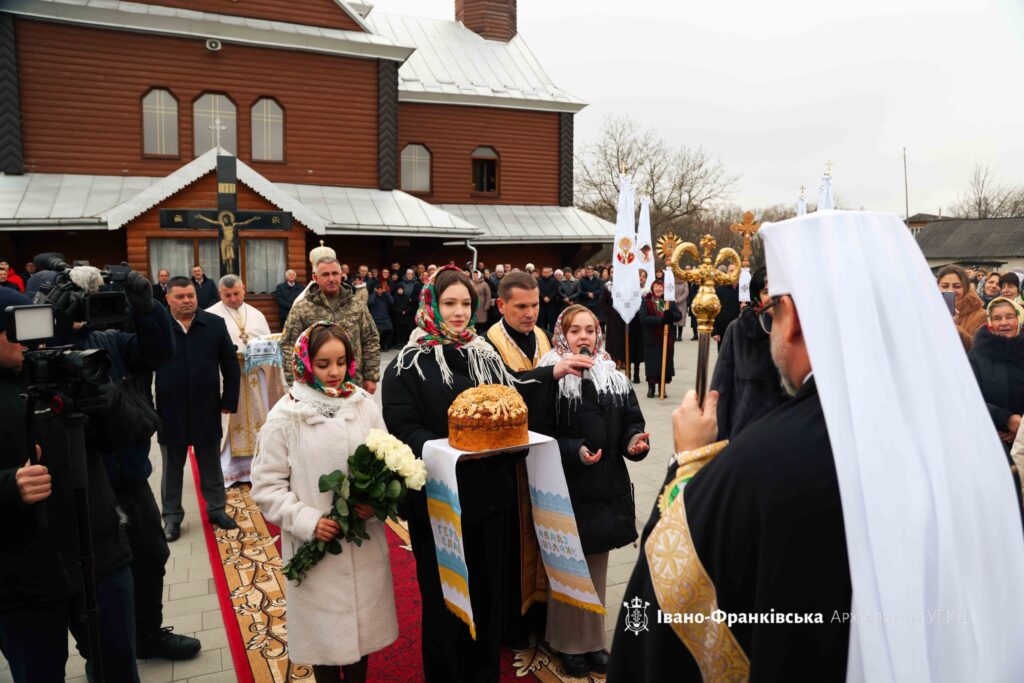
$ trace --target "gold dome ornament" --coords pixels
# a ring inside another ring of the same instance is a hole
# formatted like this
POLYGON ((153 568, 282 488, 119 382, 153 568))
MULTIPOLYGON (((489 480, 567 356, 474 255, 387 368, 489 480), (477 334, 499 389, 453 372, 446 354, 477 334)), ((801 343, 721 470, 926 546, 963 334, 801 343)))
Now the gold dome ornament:
POLYGON ((313 248, 309 254, 309 258, 311 267, 316 268, 316 264, 320 259, 327 258, 337 258, 336 252, 333 248, 325 246, 323 240, 320 240, 320 246, 313 248))

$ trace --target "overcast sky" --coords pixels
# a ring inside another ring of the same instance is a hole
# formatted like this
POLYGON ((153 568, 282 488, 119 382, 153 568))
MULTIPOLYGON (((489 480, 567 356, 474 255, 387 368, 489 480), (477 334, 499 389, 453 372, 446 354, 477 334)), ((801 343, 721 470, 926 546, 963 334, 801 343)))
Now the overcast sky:
MULTIPOLYGON (((946 211, 966 184, 975 162, 987 163, 1000 181, 1024 185, 1024 90, 1019 84, 1024 67, 1024 0, 865 0, 832 4, 817 0, 722 0, 692 3, 676 0, 518 0, 519 31, 557 85, 590 103, 576 118, 576 150, 596 138, 604 117, 626 115, 656 129, 670 145, 702 146, 739 178, 731 201, 749 207, 795 202, 801 184, 813 202, 826 160, 833 161, 834 189, 848 207, 904 212, 902 148, 907 148, 910 213, 946 211)), ((454 0, 375 0, 375 11, 445 18, 454 17, 454 0)))

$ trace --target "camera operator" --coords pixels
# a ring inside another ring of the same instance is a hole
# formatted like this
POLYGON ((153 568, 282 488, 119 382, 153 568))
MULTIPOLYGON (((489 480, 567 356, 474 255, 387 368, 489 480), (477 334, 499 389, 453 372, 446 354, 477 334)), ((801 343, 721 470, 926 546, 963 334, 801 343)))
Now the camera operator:
MULTIPOLYGON (((83 570, 76 502, 66 445, 45 438, 56 432, 38 412, 33 431, 43 442, 43 448, 35 447, 42 459, 34 463, 27 459, 26 404, 19 394, 24 348, 7 340, 7 315, 0 315, 0 438, 6 447, 0 451, 0 506, 7 531, 0 552, 0 646, 16 682, 59 681, 65 677, 69 628, 84 654, 89 652, 83 601, 87 576, 83 570)), ((138 682, 133 632, 134 618, 130 551, 116 504, 99 455, 87 452, 88 522, 92 529, 92 563, 98 611, 98 641, 105 681, 138 682)), ((31 304, 28 298, 9 290, 0 290, 0 309, 31 304)))
POLYGON ((149 396, 150 373, 167 363, 174 356, 174 338, 169 314, 164 306, 156 305, 151 283, 137 272, 124 269, 114 277, 123 277, 123 290, 129 304, 131 333, 117 329, 93 330, 86 324, 75 331, 72 342, 77 349, 106 349, 111 359, 110 383, 102 387, 102 396, 95 399, 98 407, 92 413, 93 429, 89 430, 90 444, 103 454, 107 473, 121 509, 128 521, 126 530, 133 556, 133 569, 137 655, 143 659, 158 657, 173 660, 187 659, 196 655, 202 647, 199 640, 173 632, 162 624, 163 583, 169 550, 163 531, 160 510, 148 481, 153 469, 149 456, 152 437, 160 423, 149 396))

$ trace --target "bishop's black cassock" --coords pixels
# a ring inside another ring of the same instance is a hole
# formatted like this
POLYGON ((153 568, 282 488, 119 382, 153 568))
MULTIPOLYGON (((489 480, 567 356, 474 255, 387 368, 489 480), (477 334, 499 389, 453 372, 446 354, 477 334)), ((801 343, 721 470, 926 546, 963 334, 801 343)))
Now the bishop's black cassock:
MULTIPOLYGON (((642 535, 642 549, 661 547, 663 554, 651 563, 642 551, 623 598, 628 602, 636 596, 649 603, 647 629, 626 630, 627 609, 622 610, 617 621, 607 683, 637 683, 701 681, 700 657, 706 671, 741 672, 748 666, 750 681, 810 680, 844 681, 850 628, 841 616, 850 611, 851 587, 838 482, 819 394, 811 377, 793 400, 779 407, 744 431, 685 485, 682 508, 667 509, 665 522, 648 542, 661 517, 656 505, 642 535), (736 623, 730 628, 710 622, 686 625, 690 642, 705 643, 705 647, 696 646, 694 656, 670 623, 659 623, 655 583, 673 612, 706 611, 708 603, 696 604, 696 598, 717 599, 717 608, 732 614, 767 613, 822 614, 822 624, 736 623)), ((722 676, 719 680, 741 680, 741 676, 722 676)), ((674 465, 665 483, 676 478, 674 465)))

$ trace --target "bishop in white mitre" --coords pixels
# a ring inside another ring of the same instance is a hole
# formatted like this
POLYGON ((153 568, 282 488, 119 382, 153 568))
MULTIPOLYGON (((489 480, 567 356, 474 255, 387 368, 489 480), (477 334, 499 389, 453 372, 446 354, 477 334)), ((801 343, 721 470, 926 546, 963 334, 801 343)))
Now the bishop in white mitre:
POLYGON ((245 303, 245 286, 239 276, 230 274, 222 277, 218 283, 219 301, 205 311, 223 318, 236 350, 241 369, 238 412, 222 416, 221 463, 226 488, 238 483, 251 481, 251 464, 255 451, 257 435, 269 411, 286 391, 281 365, 261 364, 246 370, 246 349, 251 342, 271 335, 271 331, 264 315, 257 308, 245 303))

